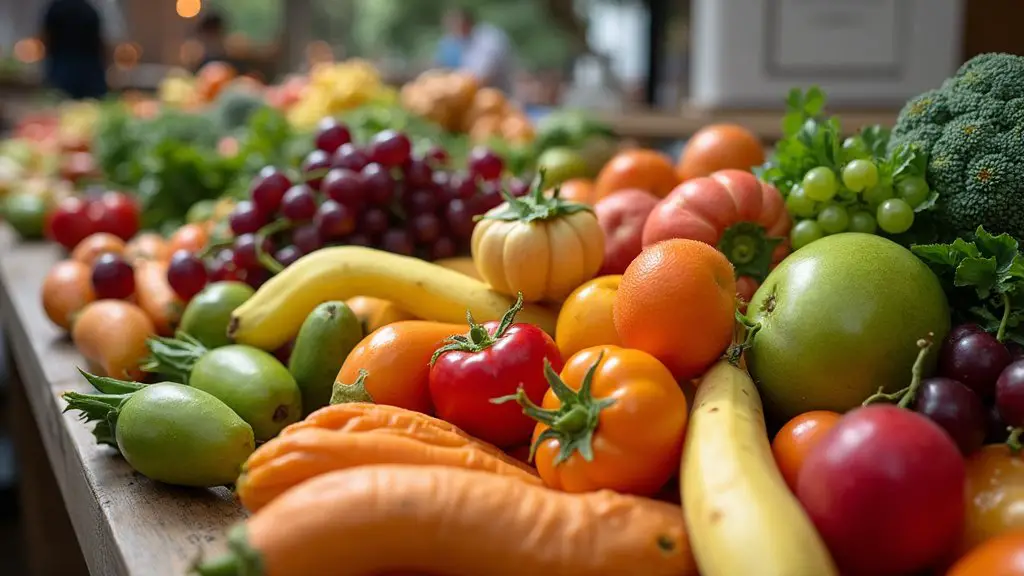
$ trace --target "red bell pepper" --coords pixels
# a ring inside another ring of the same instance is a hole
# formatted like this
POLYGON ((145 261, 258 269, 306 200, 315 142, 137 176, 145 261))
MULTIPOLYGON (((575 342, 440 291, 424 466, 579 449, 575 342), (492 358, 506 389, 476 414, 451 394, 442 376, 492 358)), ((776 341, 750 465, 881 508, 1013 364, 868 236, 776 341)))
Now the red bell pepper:
POLYGON ((545 377, 545 358, 557 372, 564 365, 559 350, 552 338, 535 325, 515 322, 515 317, 523 304, 521 295, 499 322, 494 321, 477 324, 467 312, 468 333, 451 337, 434 353, 429 374, 429 387, 437 416, 457 426, 473 436, 501 447, 511 447, 528 443, 537 422, 524 414, 522 408, 514 403, 496 404, 493 399, 515 394, 520 387, 533 402, 540 403, 549 387, 545 377))

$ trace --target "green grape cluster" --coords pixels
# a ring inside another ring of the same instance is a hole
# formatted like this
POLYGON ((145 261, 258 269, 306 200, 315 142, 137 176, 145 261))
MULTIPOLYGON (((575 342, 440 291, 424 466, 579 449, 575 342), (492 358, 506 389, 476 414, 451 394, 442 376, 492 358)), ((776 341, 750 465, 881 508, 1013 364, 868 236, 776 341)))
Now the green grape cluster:
POLYGON ((786 206, 795 221, 790 234, 791 247, 795 250, 827 235, 845 232, 877 233, 878 229, 888 234, 900 234, 910 229, 914 221, 914 209, 929 199, 930 191, 925 178, 909 176, 892 183, 880 178, 879 168, 861 138, 854 135, 843 142, 844 154, 851 159, 838 171, 826 166, 818 166, 806 172, 800 184, 793 187, 786 198, 786 206))

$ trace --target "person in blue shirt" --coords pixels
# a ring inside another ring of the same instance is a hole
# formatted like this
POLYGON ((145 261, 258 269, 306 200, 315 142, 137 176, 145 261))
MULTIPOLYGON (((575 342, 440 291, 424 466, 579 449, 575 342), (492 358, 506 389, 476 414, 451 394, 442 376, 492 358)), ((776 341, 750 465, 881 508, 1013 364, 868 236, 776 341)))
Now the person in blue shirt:
POLYGON ((45 79, 48 84, 74 99, 102 98, 107 92, 106 71, 106 49, 103 37, 101 20, 98 11, 86 0, 53 0, 44 13, 42 29, 42 40, 45 50, 45 79))
POLYGON ((463 42, 454 36, 446 33, 439 41, 435 58, 435 64, 442 68, 454 70, 459 68, 462 64, 463 42))

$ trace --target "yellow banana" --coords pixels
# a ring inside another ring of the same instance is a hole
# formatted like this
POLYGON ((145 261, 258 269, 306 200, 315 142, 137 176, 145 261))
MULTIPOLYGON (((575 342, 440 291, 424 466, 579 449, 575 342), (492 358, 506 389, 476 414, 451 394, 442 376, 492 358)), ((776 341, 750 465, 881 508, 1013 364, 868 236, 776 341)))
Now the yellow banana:
MULTIPOLYGON (((346 300, 355 296, 366 296, 387 300, 419 318, 445 322, 464 323, 468 309, 477 321, 498 320, 513 303, 512 299, 493 291, 487 284, 458 272, 422 260, 364 247, 345 246, 322 249, 300 259, 271 279, 233 313, 229 334, 236 342, 268 350, 278 349, 297 333, 306 316, 320 303, 330 300, 346 300)), ((557 315, 547 308, 527 304, 517 317, 519 321, 536 324, 550 334, 554 333, 557 315)))
POLYGON ((837 576, 838 572, 822 540, 796 499, 788 489, 774 461, 766 433, 761 401, 747 372, 721 360, 708 371, 699 383, 685 443, 681 477, 683 509, 691 544, 702 576, 837 576))

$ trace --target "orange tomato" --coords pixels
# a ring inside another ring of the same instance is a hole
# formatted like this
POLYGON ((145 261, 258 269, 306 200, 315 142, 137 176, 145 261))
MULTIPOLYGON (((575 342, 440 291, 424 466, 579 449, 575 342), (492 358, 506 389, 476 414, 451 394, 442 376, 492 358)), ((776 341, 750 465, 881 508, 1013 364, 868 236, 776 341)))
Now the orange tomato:
POLYGON ((568 358, 585 348, 601 345, 621 345, 621 341, 615 329, 613 311, 615 296, 622 278, 622 275, 609 275, 596 278, 585 283, 572 292, 562 305, 559 313, 555 331, 557 344, 563 358, 568 358))
POLYGON ((1024 531, 1015 531, 989 540, 958 561, 946 574, 946 576, 1024 576, 1024 531))
POLYGON ((193 253, 199 252, 204 249, 208 241, 209 237, 206 227, 201 224, 195 223, 184 225, 172 234, 167 244, 167 254, 172 255, 177 251, 183 249, 193 253))
POLYGON ((656 150, 646 149, 632 149, 619 152, 601 169, 595 181, 594 202, 623 189, 635 188, 645 190, 659 197, 664 197, 679 184, 680 180, 669 158, 656 150))
POLYGON ((49 319, 55 324, 65 330, 70 330, 75 316, 88 304, 96 299, 91 280, 91 267, 83 262, 72 260, 66 260, 57 263, 51 268, 44 280, 41 290, 43 308, 49 319))
POLYGON ((196 86, 201 98, 208 102, 214 100, 217 96, 237 75, 236 70, 230 65, 226 63, 218 61, 213 61, 204 65, 196 74, 196 86))
POLYGON ((410 320, 388 324, 368 335, 352 350, 345 360, 335 381, 343 385, 336 388, 332 403, 343 401, 372 401, 376 403, 395 406, 429 414, 432 410, 429 388, 430 359, 445 339, 456 334, 464 334, 467 330, 466 325, 410 320))
POLYGON ((732 266, 723 254, 710 245, 695 240, 671 239, 649 246, 630 264, 623 275, 615 300, 613 313, 616 330, 624 346, 648 352, 665 364, 679 380, 687 380, 697 377, 719 358, 732 341, 735 325, 736 283, 732 266))
POLYGON ((100 232, 92 234, 88 236, 76 245, 71 255, 72 259, 91 267, 99 256, 106 253, 121 255, 125 253, 125 244, 122 239, 112 234, 100 232))
POLYGON ((835 412, 822 410, 804 413, 792 419, 784 425, 776 435, 772 443, 772 451, 778 468, 790 489, 795 492, 798 476, 808 453, 841 418, 841 414, 835 412))
MULTIPOLYGON (((592 205, 595 203, 595 187, 593 181, 585 178, 573 178, 562 183, 559 188, 559 197, 564 200, 582 203, 592 205)), ((554 191, 552 189, 549 193, 554 191)))
POLYGON ((1024 455, 1013 455, 1006 444, 987 445, 967 458, 966 465, 966 503, 965 526, 961 547, 963 553, 989 539, 1014 531, 1024 530, 1024 455))
POLYGON ((155 260, 160 261, 167 260, 169 257, 167 242, 159 234, 153 233, 145 233, 138 235, 128 242, 125 248, 125 256, 128 261, 133 263, 138 260, 155 260))
POLYGON ((749 171, 752 167, 763 164, 765 160, 764 146, 755 134, 741 126, 730 124, 717 124, 704 127, 690 138, 680 157, 677 167, 679 177, 683 181, 698 177, 707 176, 716 171, 724 169, 737 169, 749 171))
POLYGON ((390 301, 375 298, 358 296, 348 299, 346 303, 363 325, 364 334, 368 334, 382 327, 395 322, 416 319, 413 315, 403 310, 390 301))
MULTIPOLYGON (((612 346, 598 346, 581 350, 567 361, 560 375, 551 384, 563 389, 547 391, 540 412, 531 409, 539 421, 533 436, 536 467, 546 485, 555 489, 576 493, 607 489, 622 493, 650 496, 656 494, 678 471, 688 413, 687 400, 669 370, 654 357, 642 351, 612 346), (588 393, 581 393, 585 377, 593 370, 588 393), (598 414, 595 420, 590 415, 595 409, 598 414)), ((528 402, 523 393, 520 402, 528 402)))

